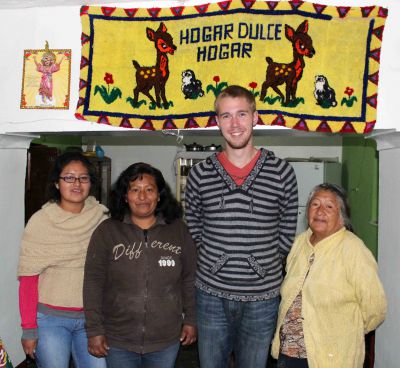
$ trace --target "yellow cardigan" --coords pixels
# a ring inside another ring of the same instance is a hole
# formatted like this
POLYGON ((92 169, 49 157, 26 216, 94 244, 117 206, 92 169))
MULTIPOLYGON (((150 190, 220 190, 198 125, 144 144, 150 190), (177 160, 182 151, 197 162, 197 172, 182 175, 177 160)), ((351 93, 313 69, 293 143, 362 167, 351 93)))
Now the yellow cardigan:
POLYGON ((362 367, 365 353, 364 342, 364 334, 376 328, 385 318, 387 307, 385 294, 377 273, 377 265, 373 256, 361 240, 352 233, 343 228, 334 234, 313 246, 309 240, 312 233, 310 229, 298 236, 287 259, 286 276, 281 289, 282 300, 280 305, 276 331, 272 347, 272 354, 276 359, 279 355, 280 341, 279 331, 289 308, 301 289, 302 291, 302 313, 304 337, 309 368, 355 368, 362 367), (309 257, 314 253, 315 258, 313 264, 309 267, 309 257))

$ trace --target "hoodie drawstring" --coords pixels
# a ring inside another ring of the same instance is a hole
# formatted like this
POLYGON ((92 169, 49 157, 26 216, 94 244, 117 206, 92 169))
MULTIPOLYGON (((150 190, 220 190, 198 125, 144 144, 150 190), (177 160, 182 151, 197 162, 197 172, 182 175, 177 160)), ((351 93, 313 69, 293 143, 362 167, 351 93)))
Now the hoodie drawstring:
POLYGON ((251 199, 249 203, 249 212, 252 213, 253 213, 253 195, 254 191, 252 186, 251 189, 251 199))

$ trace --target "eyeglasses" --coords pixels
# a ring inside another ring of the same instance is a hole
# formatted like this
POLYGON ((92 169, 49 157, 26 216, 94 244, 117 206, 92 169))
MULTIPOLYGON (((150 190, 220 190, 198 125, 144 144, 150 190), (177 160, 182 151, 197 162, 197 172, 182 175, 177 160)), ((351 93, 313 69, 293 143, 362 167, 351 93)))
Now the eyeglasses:
POLYGON ((84 175, 77 177, 71 176, 67 176, 61 177, 60 175, 59 179, 61 179, 68 183, 75 183, 77 179, 82 185, 82 183, 86 183, 90 182, 90 176, 88 175, 84 175))

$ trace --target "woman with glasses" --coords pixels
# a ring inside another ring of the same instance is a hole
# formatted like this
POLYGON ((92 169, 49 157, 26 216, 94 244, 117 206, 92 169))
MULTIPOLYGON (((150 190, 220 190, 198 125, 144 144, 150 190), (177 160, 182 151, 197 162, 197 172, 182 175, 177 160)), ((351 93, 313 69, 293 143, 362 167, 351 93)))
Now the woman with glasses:
POLYGON ((18 270, 20 285, 19 300, 23 332, 21 343, 25 353, 37 361, 38 368, 68 368, 71 354, 76 368, 106 368, 105 360, 90 355, 87 350, 87 338, 85 333, 82 294, 84 263, 90 238, 97 225, 107 218, 107 208, 97 202, 90 194, 96 182, 94 167, 87 158, 78 152, 68 152, 59 156, 49 177, 47 192, 47 203, 31 217, 23 233, 18 270))

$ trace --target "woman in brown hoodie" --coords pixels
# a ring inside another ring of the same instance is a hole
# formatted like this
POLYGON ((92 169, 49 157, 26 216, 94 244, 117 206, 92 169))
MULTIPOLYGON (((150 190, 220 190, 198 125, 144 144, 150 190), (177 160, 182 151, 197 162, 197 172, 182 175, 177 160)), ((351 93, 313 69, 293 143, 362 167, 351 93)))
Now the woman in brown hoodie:
POLYGON ((145 163, 137 163, 128 167, 120 176, 112 193, 111 208, 111 217, 98 227, 91 238, 85 266, 84 291, 84 307, 87 324, 87 333, 89 337, 89 352, 97 357, 106 356, 108 368, 134 368, 138 367, 173 368, 180 343, 184 345, 190 344, 196 340, 195 290, 196 248, 186 227, 182 220, 182 208, 173 196, 160 171, 145 163))

